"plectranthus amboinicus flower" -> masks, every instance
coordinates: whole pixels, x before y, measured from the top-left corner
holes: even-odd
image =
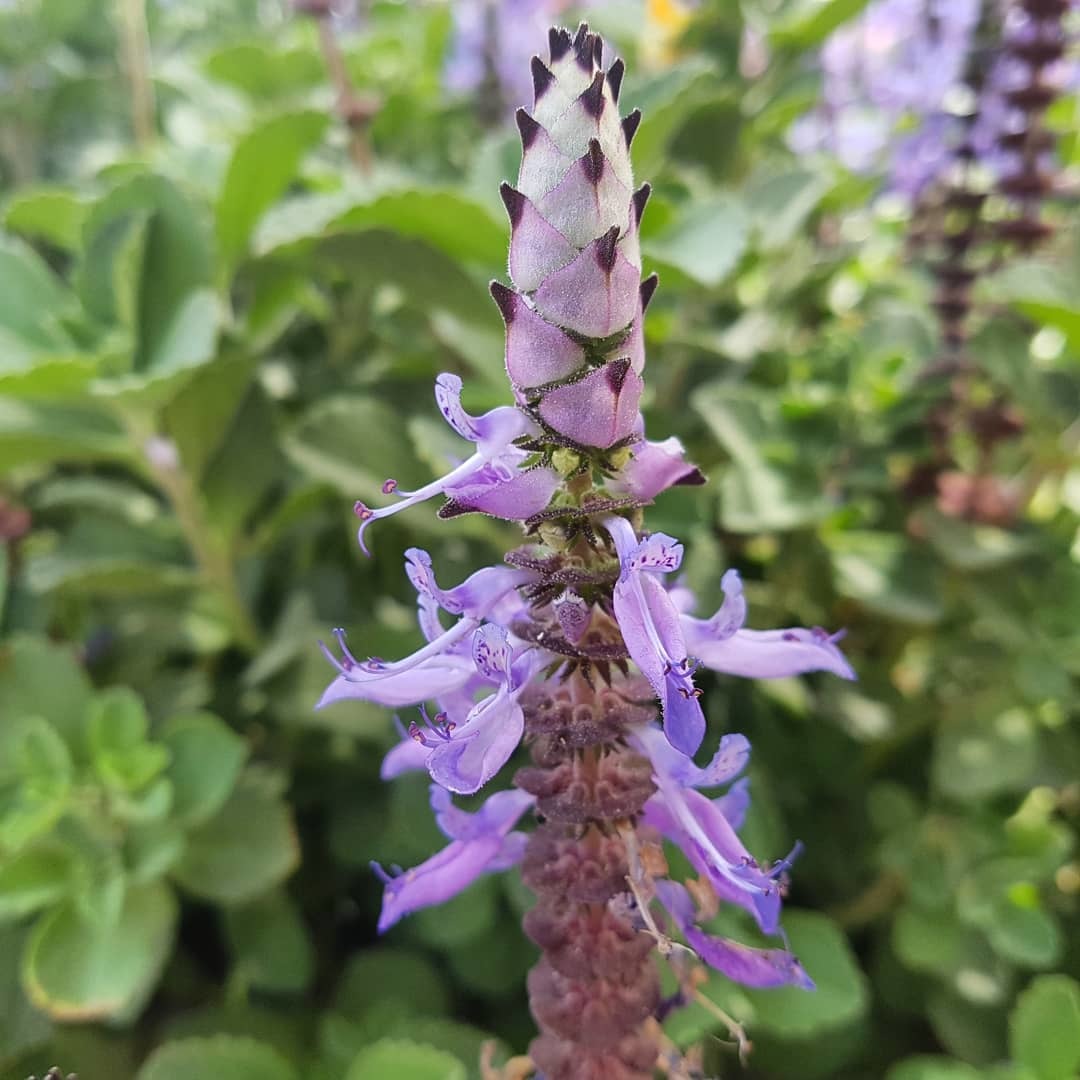
[[[883,172],[895,190],[915,198],[952,160],[964,133],[956,105],[963,90],[983,0],[873,0],[860,15],[833,31],[823,47],[820,56],[823,79],[821,100],[816,108],[798,120],[788,135],[793,149],[800,154],[827,149],[855,173]]]
[[[439,375],[435,395],[444,418],[472,448],[434,483],[407,494],[388,480],[386,507],[358,506],[362,534],[376,521],[440,494],[443,517],[475,511],[523,523],[526,543],[452,588],[440,586],[430,554],[415,547],[406,552],[406,573],[416,592],[421,646],[402,660],[357,659],[337,630],[338,650],[324,649],[338,671],[319,705],[359,698],[397,710],[400,740],[381,763],[384,779],[425,770],[432,780],[432,803],[449,845],[413,870],[377,871],[386,883],[380,931],[419,908],[440,903],[484,874],[517,864],[537,899],[523,926],[544,955],[529,977],[530,1004],[541,1032],[529,1048],[537,1070],[548,1080],[648,1080],[657,1058],[658,971],[653,953],[694,955],[749,987],[814,985],[781,936],[781,898],[794,855],[769,865],[756,860],[737,837],[750,799],[743,772],[750,748],[743,735],[725,734],[707,765],[695,762],[707,728],[698,684],[702,667],[730,676],[773,679],[817,670],[853,678],[833,636],[819,629],[750,630],[739,573],[731,569],[722,577],[723,604],[711,617],[694,616],[694,596],[676,579],[684,549],[677,538],[643,529],[642,509],[671,485],[704,482],[676,439],[647,441],[639,407],[645,356],[642,317],[657,280],[642,281],[637,232],[649,188],[634,188],[629,149],[640,116],[619,117],[620,61],[601,69],[601,41],[583,25],[576,34],[552,29],[548,61],[533,58],[534,107],[517,115],[524,156],[516,185],[502,187],[511,226],[509,284],[491,288],[506,325],[506,363],[515,402],[475,417],[462,408],[459,377]],[[708,923],[721,903],[739,908],[774,945],[758,948],[710,933]],[[685,883],[669,877],[662,843],[679,846],[698,876]],[[498,789],[470,816],[452,802],[489,784]],[[505,790],[498,778],[522,742],[532,753]]]

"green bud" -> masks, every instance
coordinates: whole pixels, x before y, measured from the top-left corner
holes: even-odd
[[[553,522],[543,522],[538,527],[538,532],[545,545],[555,552],[561,552],[566,550],[568,546],[568,540],[564,528]]]
[[[552,452],[551,459],[552,465],[561,476],[567,477],[577,470],[581,463],[580,455],[571,449],[561,447]]]

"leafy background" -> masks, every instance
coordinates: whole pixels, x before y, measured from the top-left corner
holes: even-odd
[[[477,1076],[480,1043],[497,1038],[497,1057],[524,1050],[530,1030],[522,980],[534,957],[517,924],[528,897],[509,874],[374,939],[379,893],[367,861],[414,864],[439,844],[420,779],[381,785],[377,762],[394,737],[386,712],[360,704],[311,710],[330,673],[314,642],[343,623],[360,651],[395,656],[416,642],[400,552],[412,542],[431,547],[446,581],[499,557],[516,535],[509,525],[413,511],[373,529],[374,558],[356,551],[352,500],[378,501],[384,477],[421,481],[453,450],[429,399],[436,372],[462,371],[474,409],[505,401],[500,321],[485,284],[503,271],[507,233],[496,184],[515,170],[517,138],[491,93],[453,98],[440,88],[452,19],[448,5],[376,1],[334,29],[363,117],[343,123],[314,22],[273,1],[24,0],[0,6],[0,630],[0,1076],[17,1080],[57,1062],[86,1079],[447,1080]],[[860,682],[707,683],[712,728],[748,732],[755,746],[749,847],[771,858],[804,839],[785,924],[819,991],[746,992],[715,976],[707,994],[748,1026],[756,1049],[744,1068],[701,1005],[674,1014],[668,1032],[681,1046],[701,1042],[711,1075],[908,1080],[1066,1080],[1080,1069],[1080,869],[1075,846],[1080,807],[1076,682],[1080,674],[1080,477],[1074,428],[1080,397],[1080,245],[1067,217],[1039,259],[1009,266],[983,284],[975,354],[1026,422],[996,465],[1023,490],[1022,511],[1008,527],[969,523],[904,494],[904,475],[927,456],[936,331],[927,276],[906,258],[904,209],[831,163],[795,160],[782,136],[820,92],[812,58],[828,31],[859,12],[859,0],[701,5],[678,42],[662,5],[608,4],[590,15],[630,61],[622,103],[647,115],[634,146],[638,174],[654,183],[643,248],[663,282],[648,319],[650,432],[678,434],[712,478],[708,488],[666,494],[648,520],[688,541],[688,575],[705,600],[716,600],[723,567],[742,569],[757,624],[843,625]],[[1075,99],[1054,106],[1064,164],[1080,166]],[[753,80],[739,74],[744,23],[756,30],[770,61]],[[151,83],[139,78],[141,18],[148,20]]]

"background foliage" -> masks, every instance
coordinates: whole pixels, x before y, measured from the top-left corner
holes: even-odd
[[[377,1],[335,30],[366,122],[343,123],[313,21],[255,0],[150,4],[153,101],[138,80],[140,3],[28,0],[0,6],[0,618],[0,1076],[17,1080],[56,1061],[87,1079],[446,1080],[476,1076],[481,1041],[520,1053],[531,1031],[522,982],[533,955],[517,924],[528,897],[507,875],[373,939],[379,892],[367,861],[413,864],[437,845],[421,779],[380,784],[377,763],[394,736],[388,714],[360,703],[311,711],[330,673],[314,642],[342,623],[361,652],[396,656],[415,638],[400,552],[415,541],[431,548],[447,581],[499,556],[515,530],[483,519],[440,522],[421,509],[379,524],[370,561],[356,551],[352,500],[378,501],[385,476],[410,486],[435,470],[449,447],[429,395],[437,371],[461,370],[476,410],[505,401],[500,322],[485,283],[503,272],[507,234],[496,185],[516,169],[517,137],[492,95],[447,97],[439,84],[452,21],[447,5]],[[1080,247],[1066,220],[1038,261],[1009,266],[984,284],[975,355],[1026,423],[994,464],[1020,494],[1021,511],[1007,527],[973,523],[905,494],[904,476],[931,453],[924,418],[941,387],[924,376],[938,349],[927,279],[905,260],[906,214],[869,181],[787,152],[783,133],[819,92],[810,58],[830,29],[857,13],[859,0],[731,4],[714,0],[684,28],[619,2],[590,13],[630,62],[622,102],[646,113],[634,147],[638,175],[654,183],[642,244],[663,285],[649,313],[649,431],[682,437],[712,483],[664,495],[649,523],[688,540],[688,575],[705,599],[718,599],[722,568],[742,569],[757,625],[843,625],[860,682],[711,683],[706,702],[714,731],[745,730],[755,745],[749,848],[773,856],[804,839],[785,925],[819,992],[746,992],[715,976],[709,996],[749,1026],[756,1052],[741,1068],[706,1010],[691,1006],[668,1021],[674,1040],[703,1043],[713,1074],[923,1080],[1067,1080],[1080,1069],[1080,781],[1076,686],[1080,673],[1080,475],[1074,432],[1080,394]],[[747,26],[770,60],[752,79],[739,72]],[[1056,105],[1055,124],[1075,131],[1076,101]],[[1076,139],[1063,140],[1065,163],[1080,165]]]

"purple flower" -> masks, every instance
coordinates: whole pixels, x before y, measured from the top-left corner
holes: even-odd
[[[674,747],[688,755],[698,750],[706,725],[692,676],[695,665],[689,657],[718,672],[753,678],[778,678],[824,669],[851,680],[855,675],[835,644],[839,637],[818,629],[791,628],[765,631],[745,630],[746,606],[738,573],[730,569],[721,579],[726,601],[711,619],[701,620],[683,613],[677,601],[681,598],[665,588],[659,575],[678,570],[682,556],[682,544],[660,532],[639,542],[631,524],[624,518],[613,515],[602,520],[614,540],[622,568],[614,590],[614,611],[629,652],[659,697],[667,736]]]
[[[361,662],[346,648],[343,631],[334,631],[343,656],[339,661],[324,646],[324,652],[340,672],[316,707],[347,699],[362,699],[393,707],[419,705],[424,724],[411,723],[407,738],[386,757],[382,774],[389,777],[410,768],[426,766],[435,780],[451,790],[464,793],[476,791],[505,763],[521,738],[524,717],[517,699],[534,672],[546,662],[547,654],[523,643],[514,644],[500,624],[482,621],[495,614],[507,622],[522,611],[522,601],[516,590],[531,579],[531,572],[504,567],[482,568],[454,589],[439,588],[428,553],[415,547],[407,551],[406,571],[418,594],[419,619],[427,644],[403,660],[391,663],[376,658]],[[439,609],[460,616],[454,625],[445,630],[439,620]],[[433,699],[440,709],[432,719],[422,705]],[[494,692],[476,702],[475,695],[494,686]]]
[[[816,150],[829,150],[847,167],[862,174],[879,168],[888,174],[891,188],[915,197],[953,161],[963,123],[949,108],[950,94],[963,85],[981,9],[980,0],[874,0],[857,18],[835,30],[822,48],[823,89],[820,107],[796,121],[788,135],[790,147],[801,155]]]
[[[687,943],[702,960],[734,981],[754,988],[770,988],[793,985],[805,990],[815,990],[815,984],[794,955],[785,949],[759,949],[704,932],[697,925],[697,916],[693,900],[685,887],[669,880],[660,880],[655,883],[658,898],[671,915]]]
[[[383,933],[403,917],[417,910],[442,903],[461,892],[483,874],[507,869],[521,860],[526,839],[525,834],[511,831],[535,800],[525,792],[515,790],[499,792],[489,797],[479,811],[470,813],[455,807],[449,793],[433,783],[430,790],[431,805],[440,828],[450,841],[449,845],[418,866],[395,875],[387,874],[378,863],[371,864],[385,884],[382,909],[378,923],[378,933]]]
[[[358,502],[354,510],[361,521],[358,537],[365,554],[364,533],[371,523],[438,495],[443,495],[450,499],[451,512],[475,511],[513,520],[526,519],[546,507],[559,482],[558,473],[547,467],[521,469],[530,455],[512,444],[518,437],[535,432],[535,428],[521,411],[511,406],[498,407],[479,417],[473,417],[465,411],[460,402],[462,384],[459,376],[444,373],[436,379],[435,396],[443,416],[459,435],[476,445],[475,452],[442,477],[412,492],[399,491],[394,480],[387,480],[383,490],[401,496],[400,503],[374,510]]]
[[[685,459],[685,451],[680,441],[674,436],[660,442],[647,441],[643,437],[631,446],[632,456],[611,481],[606,485],[613,494],[627,494],[644,503],[652,501],[657,495],[673,486],[703,484],[705,479],[697,467]]]
[[[473,706],[459,724],[450,719],[444,731],[435,730],[433,739],[421,732],[417,738],[432,750],[425,763],[434,780],[450,790],[461,793],[474,793],[496,774],[508,759],[521,740],[524,726],[524,715],[518,699],[531,678],[546,661],[546,656],[531,647],[512,648],[505,630],[492,624],[486,624],[475,632],[473,639],[473,662],[483,680],[496,684],[496,691]]]
[[[700,703],[700,691],[694,687],[692,679],[693,666],[688,658],[677,611],[659,576],[678,569],[682,556],[682,544],[665,534],[657,533],[639,542],[632,526],[623,517],[609,516],[601,522],[611,535],[620,559],[620,572],[613,594],[614,612],[628,652],[659,698],[667,737],[674,747],[686,754],[693,754],[700,745],[705,729],[705,720]]]
[[[732,568],[723,575],[721,585],[725,598],[721,608],[707,621],[683,614],[680,622],[687,650],[705,666],[722,673],[750,678],[781,678],[818,670],[828,671],[845,679],[853,680],[857,677],[835,643],[843,637],[842,631],[832,635],[821,629],[789,628],[761,631],[744,629],[747,611],[739,573]]]
[[[643,727],[633,737],[634,744],[651,760],[657,791],[645,805],[642,820],[680,848],[700,874],[706,878],[718,896],[751,912],[764,933],[778,933],[781,898],[777,877],[789,866],[790,858],[764,871],[746,850],[736,834],[735,826],[725,811],[735,811],[733,818],[740,822],[746,807],[746,792],[741,787],[732,801],[711,800],[695,789],[699,787],[715,787],[733,780],[744,768],[749,755],[749,744],[743,735],[725,735],[713,760],[703,770],[673,748],[655,727]]]

